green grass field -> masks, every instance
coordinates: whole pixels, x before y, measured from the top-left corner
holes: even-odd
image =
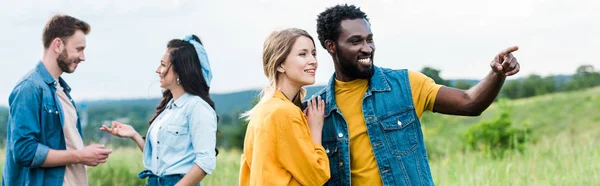
[[[483,120],[491,118],[497,108],[493,104],[481,117],[467,117],[443,116],[438,114],[426,113],[422,119],[425,131],[427,147],[430,154],[430,162],[434,180],[437,185],[593,185],[600,185],[600,87],[583,91],[561,93],[513,101],[512,118],[514,127],[529,126],[533,129],[533,140],[523,153],[510,153],[502,159],[491,159],[478,152],[466,151],[460,138],[463,132],[471,125]],[[145,181],[137,178],[137,173],[142,170],[141,153],[136,149],[116,149],[110,157],[107,164],[89,168],[90,185],[144,185]],[[213,174],[205,178],[201,185],[237,185],[240,151],[222,151],[218,157],[217,168]],[[4,151],[0,151],[0,166],[4,163]]]

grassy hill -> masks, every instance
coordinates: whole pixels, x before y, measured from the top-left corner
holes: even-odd
[[[594,137],[600,141],[600,87],[581,91],[564,92],[511,101],[512,109],[512,119],[514,127],[521,127],[527,124],[533,131],[534,139],[538,139],[563,134],[568,134],[575,138],[581,138]],[[466,117],[442,115],[428,112],[424,114],[422,121],[428,142],[431,144],[428,151],[436,151],[430,147],[439,148],[440,151],[450,151],[447,149],[460,149],[459,137],[468,127],[478,122],[492,118],[497,110],[497,105],[493,104],[480,117]]]
[[[512,101],[512,119],[514,127],[530,126],[533,130],[533,140],[527,147],[524,153],[512,153],[502,159],[496,160],[488,159],[480,153],[465,151],[460,137],[468,127],[478,122],[493,117],[497,110],[497,105],[493,105],[479,117],[462,117],[450,116],[428,113],[422,118],[426,135],[425,139],[430,156],[432,173],[437,184],[446,185],[600,185],[600,156],[600,86],[583,91],[566,92]]]

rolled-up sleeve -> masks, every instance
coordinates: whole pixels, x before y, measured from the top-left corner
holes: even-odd
[[[208,104],[204,103],[197,103],[194,108],[191,114],[189,128],[190,126],[192,144],[195,156],[194,163],[198,165],[205,173],[210,174],[213,172],[216,166],[216,143],[217,121],[216,112]]]
[[[39,167],[44,163],[49,151],[49,147],[40,143],[38,138],[41,130],[40,126],[41,100],[41,96],[39,91],[33,83],[29,81],[23,81],[14,89],[9,99],[10,114],[8,124],[10,127],[10,138],[8,142],[14,149],[12,152],[15,162],[21,166],[35,168]]]

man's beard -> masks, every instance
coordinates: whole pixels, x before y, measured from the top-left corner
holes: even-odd
[[[362,72],[357,63],[357,59],[345,59],[343,53],[341,56],[340,50],[337,50],[336,53],[337,59],[338,57],[338,62],[341,68],[342,73],[348,76],[353,78],[364,79],[369,79],[374,75],[374,71],[373,64],[371,64],[370,68],[366,69],[365,68]],[[371,59],[372,61],[372,57],[371,55]]]
[[[71,71],[70,67],[73,63],[78,62],[78,59],[69,59],[67,54],[66,51],[64,51],[58,56],[57,61],[58,65],[60,69],[64,72],[69,73],[73,73],[73,71]]]

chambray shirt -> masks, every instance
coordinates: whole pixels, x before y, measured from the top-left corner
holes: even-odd
[[[158,176],[185,174],[190,171],[194,164],[198,165],[202,170],[208,174],[212,173],[216,166],[216,154],[215,150],[216,142],[217,120],[216,112],[210,105],[198,96],[186,93],[175,101],[171,100],[167,105],[167,108],[158,116],[149,128],[143,152],[143,162],[146,170],[152,171],[152,173]],[[155,136],[151,132],[155,127],[159,127],[158,131]],[[152,140],[156,140],[156,145],[153,146]],[[157,122],[162,122],[159,126]]]

